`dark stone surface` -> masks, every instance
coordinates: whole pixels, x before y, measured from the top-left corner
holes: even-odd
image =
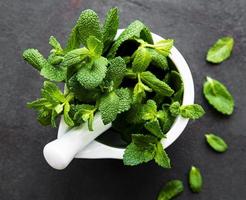
[[[238,0],[137,0],[121,1],[105,0],[90,1],[74,0],[7,0],[0,2],[0,75],[1,84],[0,105],[1,118],[0,123],[0,200],[77,200],[81,199],[90,200],[147,200],[154,199],[161,186],[170,179],[177,178],[183,180],[185,185],[185,192],[176,199],[190,200],[194,199],[207,200],[239,200],[246,199],[246,125],[245,121],[246,117],[246,79],[245,55],[246,49],[246,0]],[[125,26],[135,19],[139,19],[150,25],[153,31],[165,37],[174,38],[176,41],[175,45],[183,54],[190,66],[194,78],[196,89],[196,102],[203,105],[207,113],[205,117],[198,121],[190,123],[180,138],[167,150],[172,160],[173,168],[169,170],[164,170],[152,164],[132,168],[123,166],[121,161],[115,160],[74,160],[65,171],[55,171],[47,165],[42,155],[42,149],[45,144],[56,137],[56,130],[42,127],[36,122],[34,112],[25,108],[25,103],[39,96],[42,80],[37,73],[22,61],[21,54],[23,50],[29,47],[34,47],[47,54],[49,50],[48,39],[50,35],[55,35],[64,44],[67,35],[74,24],[81,10],[88,8],[96,9],[101,17],[112,6],[118,6],[121,10],[121,28]],[[204,78],[208,75],[225,83],[235,97],[236,107],[234,114],[229,117],[224,117],[212,109],[203,99],[201,89]],[[236,43],[232,57],[221,65],[211,65],[205,62],[205,54],[210,45],[218,38],[225,35],[232,35],[235,39]],[[193,194],[189,191],[187,181],[187,171],[191,165],[199,166],[204,177],[204,184],[203,191],[199,194]],[[229,143],[229,151],[224,154],[216,154],[208,148],[204,141],[205,132],[213,132],[222,136]]]

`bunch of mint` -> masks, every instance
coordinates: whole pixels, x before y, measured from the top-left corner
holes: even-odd
[[[94,130],[92,124],[95,112],[100,112],[104,125],[113,122],[113,126],[121,132],[122,136],[128,143],[124,156],[124,165],[136,165],[153,160],[159,165],[165,168],[170,168],[170,161],[160,142],[171,127],[177,114],[186,118],[197,119],[205,113],[202,107],[196,104],[182,107],[183,87],[182,79],[168,56],[173,45],[173,40],[169,39],[160,41],[154,44],[151,33],[148,27],[138,20],[133,22],[115,39],[119,24],[118,8],[112,8],[108,12],[102,26],[98,16],[93,10],[86,10],[82,12],[76,24],[70,34],[66,46],[63,48],[54,36],[50,37],[49,43],[52,48],[47,59],[36,49],[28,49],[24,51],[23,56],[26,61],[39,71],[41,76],[46,79],[41,90],[41,98],[29,103],[28,106],[38,111],[38,121],[43,125],[51,125],[55,128],[57,118],[62,115],[66,124],[72,128],[86,122],[90,131]],[[65,83],[65,92],[60,91],[57,85],[60,81]]]

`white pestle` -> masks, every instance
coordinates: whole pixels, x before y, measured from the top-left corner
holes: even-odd
[[[69,164],[73,159],[78,152],[79,152],[96,138],[111,127],[111,124],[104,125],[101,118],[100,114],[96,114],[93,121],[93,127],[94,131],[89,131],[86,123],[85,122],[82,126],[73,128],[60,138],[57,139],[49,143],[45,146],[43,150],[43,154],[48,164],[55,169],[61,170],[67,167]]]

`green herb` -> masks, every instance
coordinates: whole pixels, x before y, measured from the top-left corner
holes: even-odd
[[[174,116],[180,115],[185,118],[193,119],[197,119],[201,117],[205,114],[205,112],[201,106],[197,104],[187,105],[183,105],[181,106],[179,102],[175,102],[171,104],[169,109],[170,109],[171,114]]]
[[[234,39],[231,37],[225,37],[218,39],[214,45],[210,48],[207,54],[207,61],[214,63],[220,63],[229,58],[231,54],[233,47],[234,43]]]
[[[193,192],[197,193],[201,191],[202,187],[202,177],[200,171],[197,167],[193,166],[192,166],[189,172],[189,182],[190,188],[192,191]]]
[[[170,168],[171,164],[167,154],[164,150],[162,144],[177,115],[195,119],[203,115],[204,111],[197,105],[185,106],[181,105],[183,94],[183,81],[169,57],[174,42],[171,38],[154,43],[149,28],[138,20],[133,22],[115,39],[119,24],[119,8],[112,8],[107,13],[103,24],[101,24],[98,15],[93,11],[89,9],[82,12],[68,37],[65,47],[52,35],[49,39],[51,50],[46,59],[37,49],[28,49],[23,52],[23,58],[39,72],[39,74],[50,81],[44,81],[44,85],[41,91],[41,98],[28,104],[28,107],[35,109],[38,113],[37,117],[40,124],[56,126],[57,119],[62,115],[65,122],[69,127],[79,126],[86,123],[89,131],[93,130],[94,115],[99,112],[104,124],[112,123],[115,129],[128,144],[124,154],[124,164],[132,166],[151,161],[164,168]],[[58,84],[63,83],[65,87],[64,92],[60,91]],[[179,102],[175,111],[175,101]]]
[[[228,148],[228,146],[222,138],[213,134],[207,134],[205,135],[207,143],[209,144],[211,148],[218,152],[222,152],[221,153],[226,151]]]
[[[224,114],[228,115],[232,114],[234,107],[234,100],[232,96],[226,87],[220,82],[216,80],[209,77],[207,77],[207,81],[204,83],[203,88],[203,92],[205,97],[212,106],[218,111]]]
[[[182,181],[178,180],[172,180],[168,182],[167,182],[161,190],[158,195],[157,200],[170,200],[181,194],[183,192],[184,188]]]

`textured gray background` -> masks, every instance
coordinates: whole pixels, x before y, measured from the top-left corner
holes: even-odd
[[[246,47],[246,0],[131,0],[127,1],[83,0],[1,0],[0,5],[0,101],[0,200],[82,200],[150,200],[155,198],[160,188],[167,180],[175,178],[183,180],[185,185],[185,192],[177,199],[188,200],[196,199],[203,200],[241,200],[246,199],[246,121],[246,79],[245,53]],[[194,78],[196,89],[196,102],[202,104],[206,110],[206,116],[199,121],[191,122],[179,139],[167,150],[172,160],[173,168],[169,170],[164,170],[152,164],[131,168],[123,166],[121,161],[113,160],[75,160],[65,171],[55,171],[47,165],[42,156],[42,149],[45,144],[56,137],[56,129],[41,127],[35,120],[35,113],[25,108],[25,103],[38,97],[42,79],[33,69],[22,61],[21,54],[24,49],[31,47],[35,47],[45,54],[49,52],[48,41],[49,35],[55,35],[64,44],[66,38],[81,10],[88,8],[95,9],[103,18],[105,11],[112,6],[118,6],[121,11],[121,28],[125,26],[135,19],[139,19],[151,26],[153,32],[176,40],[175,45],[183,54],[190,66]],[[224,82],[235,97],[236,107],[232,116],[225,117],[213,110],[203,99],[201,90],[204,79],[207,75]],[[235,39],[236,43],[232,57],[221,65],[211,65],[205,62],[205,54],[210,45],[218,38],[227,35],[232,35]],[[204,179],[203,191],[199,194],[193,194],[189,191],[187,183],[187,171],[192,164],[201,168]],[[204,142],[204,136],[205,132],[214,132],[222,136],[229,143],[229,151],[224,154],[217,154],[210,150]]]

